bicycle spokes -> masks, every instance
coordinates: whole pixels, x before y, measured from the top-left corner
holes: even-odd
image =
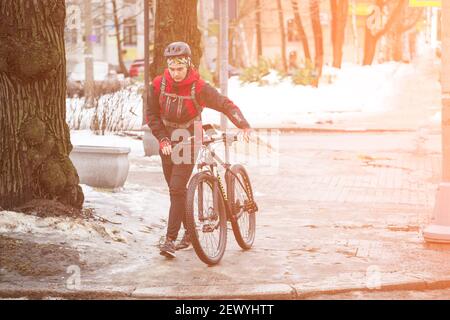
[[[256,202],[254,201],[249,179],[245,169],[241,166],[237,165],[232,168],[233,172],[232,185],[233,187],[231,197],[233,201],[231,205],[232,213],[231,221],[236,240],[243,249],[249,249],[253,243],[255,235],[255,213],[257,210]]]
[[[205,252],[209,256],[213,256],[217,255],[219,249],[220,225],[218,202],[217,198],[218,194],[214,192],[212,184],[205,182],[200,182],[197,188],[194,203],[197,203],[194,207],[194,216],[198,217],[195,222],[195,224],[199,242]]]

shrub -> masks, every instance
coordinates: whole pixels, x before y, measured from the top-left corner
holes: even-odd
[[[92,103],[88,103],[85,98],[70,98],[66,100],[66,120],[70,129],[76,130],[85,129],[89,129],[98,134],[103,134],[106,132],[116,132],[139,129],[142,124],[142,88],[136,85],[132,85],[113,93],[109,93],[93,99]]]
[[[257,64],[244,69],[242,73],[239,77],[239,80],[243,83],[249,83],[256,82],[261,85],[263,85],[267,83],[262,78],[267,75],[269,74],[271,66],[271,62],[263,57],[260,57]]]
[[[314,85],[318,80],[318,73],[314,65],[311,61],[306,61],[306,62],[303,68],[300,68],[293,72],[292,78],[292,82],[297,85]]]

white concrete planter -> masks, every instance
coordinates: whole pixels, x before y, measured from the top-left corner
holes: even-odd
[[[129,167],[128,155],[130,151],[130,148],[116,147],[92,146],[83,146],[79,145],[73,147],[70,157],[77,171],[80,178],[80,183],[94,187],[115,189],[123,186],[128,175]]]
[[[143,142],[145,156],[148,156],[159,155],[159,143],[157,139],[155,138],[150,129],[146,124],[142,129],[144,131]]]

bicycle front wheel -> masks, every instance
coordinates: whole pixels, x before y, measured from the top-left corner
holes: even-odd
[[[229,200],[231,204],[231,222],[234,235],[237,242],[242,249],[246,250],[251,248],[255,239],[256,227],[256,220],[255,213],[252,207],[254,203],[252,187],[251,186],[249,177],[245,169],[242,165],[234,165],[230,170],[235,174],[231,176],[231,191],[229,196]]]
[[[193,247],[200,260],[209,265],[216,265],[221,259],[225,251],[227,236],[227,224],[225,208],[223,198],[219,190],[217,179],[208,173],[200,172],[193,176],[189,183],[186,198],[186,227],[188,232],[191,237]]]

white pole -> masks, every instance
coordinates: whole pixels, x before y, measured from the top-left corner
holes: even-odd
[[[108,34],[107,21],[108,23],[107,16],[107,10],[106,6],[107,6],[106,0],[102,0],[102,13],[103,17],[102,22],[103,22],[102,33],[102,52],[103,60],[107,62],[109,61],[108,58],[108,47],[107,49],[108,43]]]
[[[439,185],[437,193],[432,223],[424,229],[424,239],[429,242],[450,243],[450,152],[450,25],[448,22],[450,18],[450,1],[442,1],[442,15],[441,19],[442,35],[442,65],[441,76],[442,98],[442,181]]]
[[[228,7],[228,0],[220,0],[219,12],[220,22],[220,70],[219,77],[221,93],[224,95],[228,95],[228,22],[229,18]],[[227,129],[227,118],[221,113],[221,130],[224,131]]]
[[[92,32],[92,9],[90,0],[84,0],[85,18],[85,94],[87,105],[87,107],[92,107],[93,101],[93,87],[94,83],[93,66],[93,57],[92,38],[91,40]]]
[[[442,99],[442,154],[443,164],[442,168],[443,172],[443,181],[449,183],[450,183],[450,25],[448,22],[450,18],[450,1],[442,1],[441,31],[442,37],[442,66],[441,73]],[[448,214],[450,218],[450,212]]]
[[[146,123],[145,106],[146,108],[149,91],[149,79],[150,81],[149,72],[149,59],[150,61],[149,47],[149,0],[144,0],[144,85],[143,108],[143,125],[147,124]]]

